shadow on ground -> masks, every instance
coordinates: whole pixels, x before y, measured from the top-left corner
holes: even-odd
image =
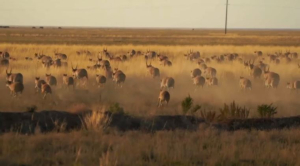
[[[42,133],[55,131],[60,132],[67,132],[73,130],[85,129],[86,125],[83,119],[91,114],[91,111],[87,111],[79,113],[71,113],[62,111],[58,111],[50,110],[52,111],[30,112],[0,112],[0,133],[13,132],[18,132],[24,134],[32,134],[36,132],[42,132]],[[104,113],[104,115],[109,121],[106,126],[109,128],[114,128],[121,131],[136,130],[151,132],[162,130],[175,130],[177,129],[194,131],[199,130],[199,125],[202,123],[206,123],[204,119],[192,116],[175,115],[173,116],[154,116],[145,118],[141,117],[137,117],[125,114],[112,114],[108,112]],[[210,125],[213,127],[222,130],[234,131],[235,130],[249,130],[253,129],[258,130],[264,130],[279,129],[300,127],[300,116],[295,116],[295,117],[260,119],[232,119],[222,123],[215,123]]]

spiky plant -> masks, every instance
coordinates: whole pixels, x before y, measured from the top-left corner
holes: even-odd
[[[221,121],[231,119],[244,119],[248,118],[250,110],[245,107],[241,107],[236,104],[234,100],[233,102],[228,105],[225,103],[223,108],[219,108],[220,114],[218,117],[219,120]]]
[[[189,113],[192,115],[194,115],[197,111],[201,109],[201,107],[202,106],[198,105],[193,106],[193,100],[190,96],[189,94],[188,97],[187,97],[182,101],[181,105],[183,114],[185,115]]]
[[[112,114],[124,114],[124,109],[118,104],[120,103],[113,103],[115,104],[111,104],[108,111]]]
[[[275,114],[277,114],[277,107],[273,107],[272,103],[268,105],[266,104],[259,105],[257,109],[258,113],[261,118],[269,118],[274,117]]]
[[[213,123],[211,122],[215,121],[216,116],[216,112],[215,111],[211,111],[201,110],[200,113],[201,118],[202,118],[208,123]]]
[[[187,97],[182,101],[181,105],[183,114],[186,115],[191,108],[193,104],[193,100],[190,96],[189,94],[188,97]]]
[[[190,109],[190,113],[193,115],[199,110],[201,109],[201,106],[197,104],[198,105],[196,105],[192,108]]]

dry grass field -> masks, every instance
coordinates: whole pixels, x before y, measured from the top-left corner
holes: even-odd
[[[139,117],[145,117],[161,115],[182,115],[181,104],[182,100],[189,95],[194,99],[194,103],[201,105],[203,110],[218,111],[224,104],[234,101],[250,110],[249,118],[258,118],[257,105],[273,103],[277,108],[277,113],[274,117],[285,117],[299,115],[299,93],[286,88],[286,82],[300,80],[299,58],[297,58],[288,63],[282,59],[280,64],[271,63],[267,55],[280,51],[284,52],[288,51],[300,53],[300,31],[234,31],[227,36],[222,35],[222,31],[204,30],[146,30],[94,29],[29,29],[11,28],[0,31],[0,51],[7,51],[15,60],[11,59],[9,67],[0,66],[0,110],[8,112],[23,112],[28,107],[33,105],[37,106],[37,111],[46,110],[61,110],[71,112],[76,112],[87,109],[98,111],[104,110],[114,103],[119,103],[124,109],[127,114]],[[67,133],[57,133],[53,132],[46,134],[37,133],[29,136],[10,133],[0,135],[0,165],[300,165],[300,160],[295,156],[299,156],[299,129],[293,129],[262,131],[236,131],[232,132],[215,130],[207,125],[201,125],[197,131],[178,130],[174,131],[162,131],[151,133],[136,131],[121,132],[113,129],[103,130],[97,129],[74,131]],[[117,68],[123,71],[126,75],[126,80],[122,87],[117,87],[113,81],[108,79],[105,85],[99,88],[96,84],[96,74],[105,74],[103,69],[88,70],[88,82],[86,86],[76,86],[75,90],[62,87],[62,74],[72,75],[71,63],[81,69],[95,64],[88,59],[96,60],[103,48],[107,48],[108,52],[116,57],[125,54],[132,49],[143,52],[152,50],[168,57],[173,65],[169,67],[161,65],[157,57],[148,61],[160,70],[160,78],[152,78],[147,69],[144,55],[134,57],[122,62],[110,61],[112,69]],[[237,53],[243,61],[255,60],[256,65],[260,60],[269,65],[270,71],[280,74],[280,83],[276,89],[265,87],[265,82],[263,78],[255,79],[249,75],[249,71],[240,61],[206,62],[207,66],[217,69],[218,86],[205,86],[201,89],[195,86],[190,75],[191,70],[199,67],[196,61],[189,61],[184,56],[189,50],[200,51],[201,58],[230,53]],[[24,78],[24,93],[16,98],[11,97],[9,90],[5,85],[6,75],[6,69],[12,69],[13,73],[22,73]],[[41,62],[34,57],[35,53],[42,53],[54,57],[54,52],[60,52],[67,55],[68,67],[54,68],[44,68]],[[35,77],[45,78],[45,74],[51,74],[57,78],[58,83],[57,87],[52,86],[52,94],[43,99],[41,94],[36,94],[34,81]],[[165,77],[173,77],[175,81],[175,88],[169,90],[171,98],[169,104],[161,108],[156,107],[160,88],[160,79]],[[248,78],[252,81],[252,90],[241,90],[239,84],[240,76]],[[90,55],[77,55],[76,51],[86,50],[90,51]],[[257,50],[263,51],[263,56],[259,57],[253,53]],[[31,57],[33,61],[28,61],[24,57]],[[194,116],[200,116],[199,111]]]
[[[296,30],[230,30],[228,35],[224,35],[224,30],[196,29],[138,29],[99,28],[89,28],[91,29],[83,28],[79,29],[75,28],[64,28],[60,29],[43,27],[45,28],[40,30],[37,26],[36,29],[28,28],[16,28],[0,29],[0,43],[17,43],[24,44],[22,43],[31,44],[31,43],[38,44],[69,44],[98,45],[125,45],[129,44],[138,45],[211,45],[244,45],[285,46],[298,46],[300,43],[300,32]]]

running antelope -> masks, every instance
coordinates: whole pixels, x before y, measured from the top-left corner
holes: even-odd
[[[242,77],[240,77],[239,84],[240,84],[240,88],[246,90],[247,89],[251,90],[252,88],[252,84],[250,80],[246,78]]]
[[[215,68],[209,67],[208,67],[204,70],[204,74],[207,76],[212,77],[216,77],[217,72]]]
[[[73,86],[73,89],[75,89],[75,85],[74,78],[72,77],[68,77],[67,74],[63,74],[63,85],[67,86],[69,89],[69,86]]]
[[[250,76],[251,76],[255,78],[260,78],[262,74],[262,69],[260,67],[256,66],[254,66],[254,60],[251,64],[251,62],[249,62],[249,67],[248,65],[249,69],[250,74],[249,72]]]
[[[270,63],[271,62],[275,62],[277,58],[277,56],[276,55],[268,54],[269,58]]]
[[[121,87],[122,87],[122,85],[125,81],[126,80],[126,76],[120,69],[119,71],[116,67],[114,74],[113,72],[113,81],[116,82],[117,85]]]
[[[193,84],[197,86],[201,86],[203,89],[203,87],[205,84],[205,78],[201,76],[197,76],[193,78]]]
[[[160,64],[164,66],[172,66],[172,62],[171,61],[167,59],[162,59],[164,60],[160,60]]]
[[[194,50],[191,50],[186,54],[183,55],[187,58],[187,60],[193,61],[196,60],[200,58],[200,52],[199,51],[195,52],[192,51]]]
[[[55,52],[55,54],[56,58],[60,59],[65,60],[67,59],[67,55],[63,53],[61,53]]]
[[[52,64],[53,62],[52,57],[44,55],[38,55],[37,57],[42,63],[44,68],[49,68]]]
[[[197,68],[191,71],[191,77],[194,78],[198,76],[201,76],[202,72],[200,69]]]
[[[164,102],[166,102],[167,106],[168,104],[170,99],[170,95],[168,91],[161,90],[159,94],[158,101],[158,107],[162,107]]]
[[[43,83],[47,83],[43,80],[40,80],[40,77],[35,77],[35,85],[36,93],[38,93],[41,89]]]
[[[265,85],[265,86],[269,88],[269,87],[276,88],[278,87],[280,80],[280,78],[279,74],[278,74],[274,72],[270,72],[268,67],[268,70],[264,71]]]
[[[0,62],[0,65],[3,66],[9,66],[9,60],[4,58],[2,58]]]
[[[25,60],[30,61],[34,60],[30,57],[25,57]]]
[[[123,60],[121,61],[127,61],[128,59],[126,55],[122,55],[119,57]]]
[[[158,54],[154,51],[147,50],[147,52],[145,54],[145,58],[146,60],[155,58],[157,55]]]
[[[75,67],[74,69],[72,65],[73,77],[75,79],[83,80],[81,79],[86,78],[86,82],[82,83],[85,84],[86,84],[86,83],[88,79],[88,74],[86,70],[87,69],[78,69],[76,65],[76,69]]]
[[[96,83],[98,84],[98,88],[99,87],[103,86],[106,82],[106,77],[102,75],[98,75],[97,73],[96,78]]]
[[[298,59],[298,53],[296,52],[292,53],[290,53],[291,58],[294,59]]]
[[[105,77],[108,79],[112,79],[113,73],[112,69],[110,67],[106,67],[104,68],[105,72]]]
[[[16,82],[8,81],[7,80],[6,85],[10,90],[11,91],[11,95],[13,95],[15,97],[17,97],[18,92],[20,94],[22,94],[23,90],[24,90],[24,86],[23,83],[19,82]]]
[[[103,69],[106,68],[110,68],[111,66],[110,67],[110,62],[107,60],[103,60],[102,57],[103,56],[99,57],[98,56],[98,60],[97,64],[101,66]]]
[[[130,57],[132,57],[136,55],[136,51],[134,50],[130,50],[132,51],[128,51],[127,55]]]
[[[45,80],[47,84],[49,84],[51,86],[56,86],[57,84],[57,79],[53,76],[51,74],[47,74],[44,76],[46,76]]]
[[[265,62],[260,61],[259,62],[256,66],[260,68],[262,71],[266,70],[266,69],[268,66],[268,64],[263,63]]]
[[[254,51],[254,53],[258,56],[262,56],[263,54],[263,52],[261,51]]]
[[[154,78],[156,77],[160,77],[160,72],[158,68],[152,66],[151,63],[151,61],[149,65],[147,64],[147,60],[146,62],[146,66],[149,71],[150,75]]]
[[[205,63],[210,63],[211,62],[210,58],[205,58],[203,59]]]
[[[205,70],[207,67],[208,66],[204,63],[200,63],[202,64],[198,64],[198,65],[201,70]]]
[[[297,90],[297,92],[300,88],[300,81],[298,80],[291,82],[287,82],[287,88],[293,90]]]
[[[166,77],[162,79],[161,82],[161,89],[164,88],[168,88],[166,89],[173,88],[175,87],[175,80],[171,77]]]
[[[2,52],[1,50],[0,52],[0,56],[1,54],[2,58],[9,58],[10,56],[10,54],[6,51]]]
[[[118,62],[122,62],[122,58],[120,57],[116,57],[112,56],[108,59],[110,59],[110,61]]]
[[[14,83],[14,82],[18,82],[23,83],[23,75],[20,73],[12,73],[12,68],[8,74],[7,69],[6,72],[6,80],[9,81],[10,81]]]
[[[49,86],[46,82],[42,82],[41,89],[41,93],[43,94],[43,98],[44,100],[47,95],[48,94],[52,94],[52,91],[50,85]]]
[[[164,55],[158,54],[157,57],[160,61],[167,60],[168,60],[168,57]]]
[[[107,58],[110,58],[111,56],[108,51],[107,48],[104,48],[102,52]],[[101,54],[101,52],[98,53]]]
[[[243,64],[245,68],[248,68],[249,64],[249,61],[244,61]]]
[[[58,68],[62,66],[62,64],[61,59],[55,59],[57,60],[53,60],[51,65],[56,68]]]
[[[217,86],[218,84],[218,79],[215,77],[211,78],[206,78],[206,81],[205,81],[208,86]]]

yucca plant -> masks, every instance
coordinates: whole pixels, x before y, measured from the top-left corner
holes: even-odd
[[[194,115],[197,111],[201,109],[201,106],[197,105],[196,104],[193,108],[193,100],[190,96],[189,94],[188,97],[187,97],[182,101],[181,105],[183,114],[185,115],[189,113],[190,111],[190,114]]]
[[[269,118],[274,117],[275,114],[277,114],[277,107],[273,107],[272,104],[272,103],[268,105],[266,104],[259,105],[257,109],[258,113],[261,118]]]
[[[216,116],[216,112],[215,111],[211,111],[201,110],[200,113],[201,118],[203,118],[206,122],[211,123],[214,121],[215,121]]]
[[[193,104],[193,100],[190,96],[189,94],[188,97],[187,97],[182,101],[181,105],[183,114],[186,115],[191,108]]]
[[[229,119],[244,119],[248,118],[250,110],[245,107],[241,107],[236,104],[234,100],[233,102],[228,105],[225,103],[223,108],[219,108],[220,114],[218,117],[219,120],[221,121]]]
[[[37,108],[37,106],[35,105],[33,105],[26,108],[27,113],[28,112],[36,112]]]
[[[190,113],[193,115],[199,110],[201,109],[201,106],[197,104],[198,105],[196,105],[192,108],[190,109]]]
[[[112,114],[124,114],[124,109],[118,104],[120,103],[113,103],[115,104],[111,104],[108,111]]]
[[[111,119],[101,112],[99,111],[94,111],[89,115],[85,116],[84,119],[85,128],[88,130],[100,130],[106,128],[109,124]]]

